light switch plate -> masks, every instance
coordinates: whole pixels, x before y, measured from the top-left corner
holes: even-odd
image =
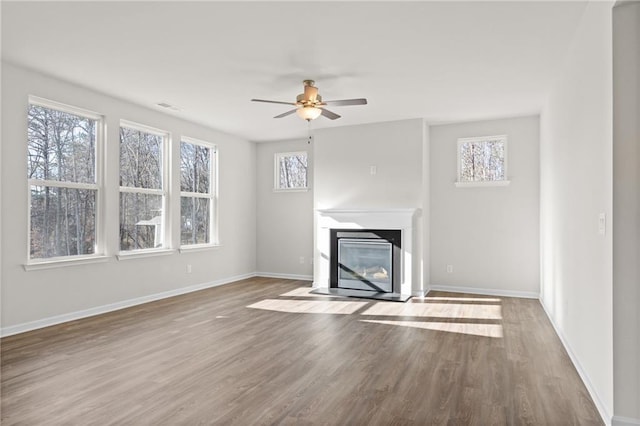
[[[600,213],[598,217],[598,232],[601,236],[606,234],[606,214],[604,213]]]

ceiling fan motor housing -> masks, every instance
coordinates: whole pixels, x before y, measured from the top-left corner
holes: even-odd
[[[308,99],[306,98],[304,93],[300,94],[296,97],[296,104],[303,106],[313,106],[318,104],[322,102],[322,98],[320,94],[315,96],[315,100]]]

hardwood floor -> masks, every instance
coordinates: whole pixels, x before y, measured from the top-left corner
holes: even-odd
[[[252,279],[6,338],[1,340],[1,425],[101,425],[262,424],[395,425],[602,425],[597,411],[537,300],[432,292],[425,298],[403,303],[309,295],[309,282],[261,278]]]

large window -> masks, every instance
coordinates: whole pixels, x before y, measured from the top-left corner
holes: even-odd
[[[126,251],[165,248],[166,219],[166,164],[165,155],[169,137],[166,132],[127,122],[122,122],[120,128],[120,251]]]
[[[458,139],[458,184],[507,184],[507,163],[506,159],[507,147],[507,137],[503,135],[497,136],[466,138]]]
[[[29,259],[40,260],[63,257],[96,255],[98,250],[98,205],[100,198],[99,171],[97,167],[102,135],[102,117],[94,113],[30,96],[28,111],[28,177],[30,196],[30,214]]]
[[[279,153],[275,154],[274,181],[274,189],[278,191],[295,190],[306,190],[308,187],[308,164],[306,152],[289,152],[287,153]]]
[[[181,223],[181,246],[190,246],[212,244],[216,244],[216,199],[217,195],[215,173],[217,161],[217,155],[215,146],[204,142],[183,138],[180,148]]]

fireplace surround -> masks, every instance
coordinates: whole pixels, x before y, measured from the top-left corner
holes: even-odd
[[[336,251],[338,247],[332,247],[331,235],[332,231],[341,232],[354,232],[354,236],[347,234],[347,239],[362,239],[362,235],[372,231],[381,232],[392,231],[397,234],[399,241],[394,247],[392,271],[394,282],[391,292],[377,290],[373,288],[369,291],[384,296],[385,300],[398,300],[405,301],[413,295],[421,295],[421,291],[419,279],[414,281],[411,277],[419,277],[420,271],[419,255],[416,250],[417,239],[414,234],[418,217],[421,213],[419,209],[406,208],[408,209],[361,209],[316,209],[316,223],[314,263],[314,287],[319,290],[325,290],[327,294],[339,289],[345,292],[362,292],[367,290],[346,288],[342,290],[336,284],[332,284],[332,270],[335,279],[337,275],[337,269],[331,267],[331,253]],[[369,280],[372,284],[377,285],[375,280]]]

